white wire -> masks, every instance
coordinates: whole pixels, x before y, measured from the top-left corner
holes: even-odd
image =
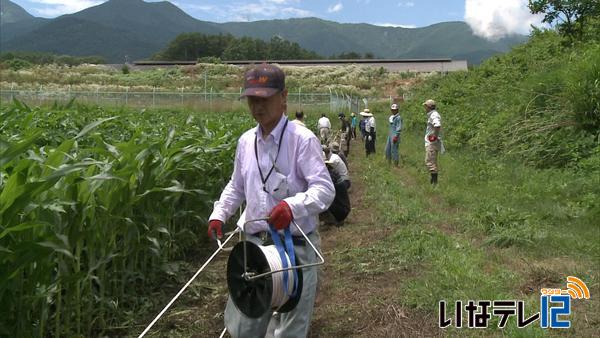
[[[291,270],[272,273],[272,286],[273,291],[272,295],[271,304],[271,309],[277,309],[284,305],[289,299],[289,295],[293,292],[293,288],[295,279],[295,275]],[[281,258],[277,249],[274,245],[266,246],[259,245],[260,248],[267,260],[271,271],[279,270],[283,268]],[[289,272],[287,290],[284,290],[283,274]],[[285,252],[285,258],[287,262],[287,266],[290,267],[291,263],[288,255]],[[224,328],[219,338],[223,338],[228,329]]]
[[[293,292],[293,288],[295,279],[295,275],[292,270],[276,272],[272,274],[272,282],[273,288],[271,304],[271,308],[274,309],[281,307],[290,299],[289,295]],[[281,258],[277,249],[273,244],[269,246],[259,246],[268,261],[271,271],[275,271],[283,269],[283,266]],[[284,274],[288,272],[288,278],[287,289],[285,288],[284,281]],[[291,263],[288,255],[285,252],[285,258],[287,262],[287,266],[290,267]]]
[[[193,281],[214,258],[224,247],[227,242],[232,238],[234,234],[238,232],[237,227],[236,230],[232,232],[222,244],[219,243],[219,247],[208,259],[202,266],[193,276],[179,291],[163,309],[145,329],[138,337],[139,338],[143,337],[153,326],[178,298]]]

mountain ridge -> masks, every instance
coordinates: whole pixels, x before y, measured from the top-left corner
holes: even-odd
[[[75,13],[49,19],[36,18],[9,0],[1,0],[3,14],[0,18],[0,32],[1,51],[19,50],[42,51],[79,56],[88,55],[101,55],[111,62],[123,62],[127,56],[128,60],[148,58],[162,49],[181,32],[199,32],[205,34],[231,34],[237,37],[247,36],[267,40],[276,35],[293,42],[297,42],[301,47],[315,52],[325,57],[347,52],[370,53],[379,58],[430,58],[435,57],[466,58],[469,63],[475,64],[492,55],[508,51],[510,47],[526,40],[525,36],[514,36],[493,42],[475,36],[465,22],[446,22],[418,28],[385,27],[364,23],[340,23],[314,17],[238,22],[217,23],[195,19],[169,1],[145,2],[141,0],[111,0]]]

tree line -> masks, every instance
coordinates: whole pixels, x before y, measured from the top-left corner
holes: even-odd
[[[280,37],[275,36],[269,41],[247,37],[237,38],[230,34],[208,35],[200,33],[182,33],[172,40],[166,48],[152,57],[155,60],[194,61],[209,58],[214,58],[222,60],[249,60],[272,59],[286,60],[293,59],[317,59],[321,58],[317,53],[304,49],[297,43],[288,41]]]
[[[81,56],[59,55],[46,52],[24,51],[0,52],[0,67],[6,67],[17,70],[30,67],[33,65],[40,65],[53,64],[71,66],[75,66],[83,64],[105,64],[106,60],[100,56]]]
[[[197,61],[217,62],[221,60],[286,60],[297,59],[301,60],[324,59],[321,55],[303,48],[297,43],[286,40],[278,36],[274,36],[268,41],[247,37],[237,38],[229,34],[209,35],[196,32],[192,33],[182,33],[170,42],[166,48],[153,56],[152,60]],[[375,58],[373,53],[360,54],[355,52],[343,52],[330,57],[336,59],[371,59]]]

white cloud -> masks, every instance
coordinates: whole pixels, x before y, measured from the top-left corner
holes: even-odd
[[[404,28],[415,28],[418,26],[414,25],[395,24],[393,23],[374,23],[373,25],[385,27]]]
[[[207,12],[218,10],[218,7],[217,7],[213,5],[206,5],[188,4],[184,4],[177,2],[171,2],[176,6],[184,10],[200,11]]]
[[[294,17],[306,17],[311,16],[314,14],[312,12],[305,10],[289,7],[287,8],[283,8],[281,9],[281,13]]]
[[[74,13],[82,10],[86,8],[100,4],[105,1],[101,0],[30,0],[34,5],[34,11],[39,15],[46,17],[55,17],[60,15]]]
[[[398,3],[398,6],[401,7],[408,7],[406,8],[414,7],[415,5],[415,3],[411,1],[406,1],[402,2],[402,1]]]
[[[216,13],[224,13],[221,17],[224,21],[247,21],[285,17],[304,17],[315,16],[311,11],[305,10],[290,6],[290,4],[300,2],[297,0],[259,0],[259,2],[229,5],[225,6],[223,11],[217,10]]]
[[[491,40],[496,40],[511,34],[527,34],[530,30],[530,26],[540,24],[542,17],[541,15],[532,15],[527,6],[528,0],[466,0],[465,7],[465,14],[464,18],[475,34]]]
[[[327,11],[329,13],[333,13],[341,11],[343,8],[343,4],[340,2],[334,5],[329,7]]]

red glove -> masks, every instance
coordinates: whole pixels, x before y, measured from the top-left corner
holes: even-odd
[[[285,201],[281,201],[279,204],[274,207],[269,216],[269,221],[277,230],[281,230],[287,228],[291,222],[293,217],[292,212],[289,206]]]
[[[432,134],[428,135],[428,141],[431,142],[435,142],[439,139],[438,138],[435,134]]]
[[[215,234],[216,233],[217,238],[221,239],[223,237],[222,230],[223,222],[219,220],[211,220],[209,221],[208,230],[208,237],[216,241]]]
[[[393,142],[394,144],[398,142],[398,136],[394,136],[393,138]]]

